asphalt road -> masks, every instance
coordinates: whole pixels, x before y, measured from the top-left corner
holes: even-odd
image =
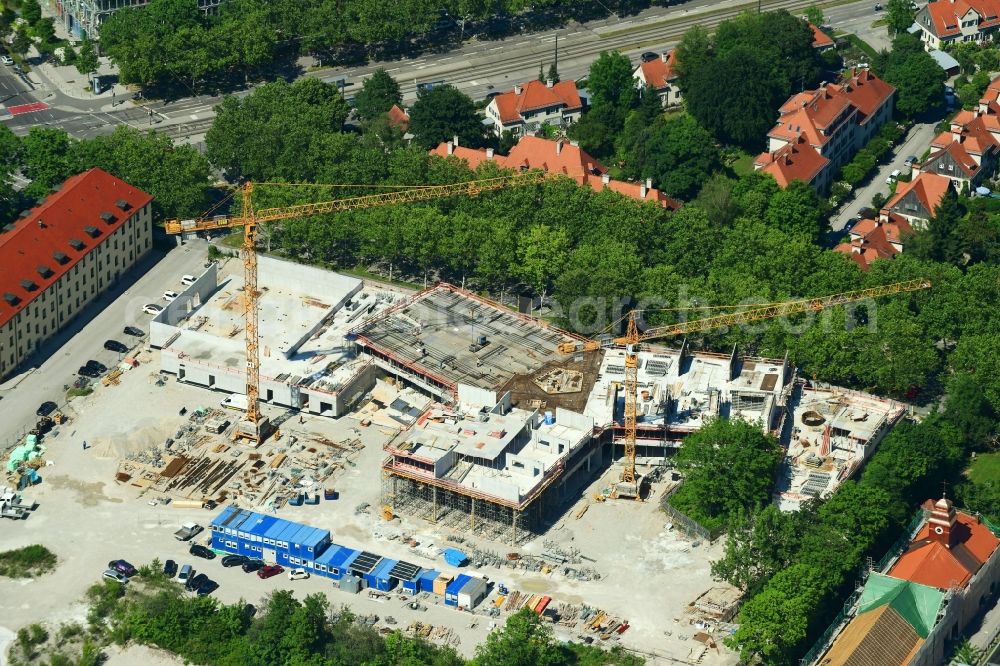
[[[121,360],[124,355],[103,349],[104,340],[113,339],[131,346],[139,343],[137,339],[123,334],[124,326],[135,326],[148,333],[151,316],[141,312],[144,304],[151,303],[165,304],[161,296],[168,288],[180,292],[180,277],[185,274],[196,274],[207,259],[207,242],[193,239],[182,247],[165,254],[154,250],[149,259],[121,278],[118,293],[111,292],[91,304],[73,325],[49,342],[22,374],[0,385],[0,408],[4,416],[3,432],[0,436],[0,452],[16,442],[9,441],[31,428],[36,420],[35,411],[42,402],[50,400],[62,405],[65,401],[65,386],[73,383],[77,376],[77,369],[91,358],[109,367]]]
[[[631,56],[636,63],[641,52],[662,50],[676,43],[686,30],[696,24],[710,28],[744,10],[758,8],[754,0],[693,0],[674,7],[657,7],[625,19],[612,18],[539,33],[512,36],[498,41],[471,40],[454,49],[410,59],[373,63],[357,68],[321,69],[306,73],[330,82],[346,80],[346,94],[350,98],[372,71],[383,66],[399,81],[407,104],[415,99],[417,83],[444,81],[461,89],[475,99],[480,99],[493,90],[507,89],[515,83],[536,78],[540,64],[553,61],[558,40],[558,66],[562,79],[579,79],[585,76],[592,61],[601,51],[617,49]],[[147,108],[123,99],[115,109],[106,108],[107,100],[76,100],[57,92],[35,91],[18,78],[11,67],[0,67],[0,91],[17,96],[3,103],[7,106],[43,101],[51,107],[45,110],[0,118],[15,134],[24,135],[35,125],[61,127],[80,139],[110,132],[121,123],[141,129],[155,127],[177,141],[190,141],[202,136],[210,125],[219,96],[201,96],[168,103],[153,102],[148,105],[155,114],[151,125]],[[871,0],[861,0],[827,9],[827,23],[859,31],[863,38],[874,39],[864,31],[880,32],[869,27],[876,18]],[[794,13],[814,4],[814,0],[761,0],[763,10],[786,9]]]
[[[830,227],[835,233],[843,230],[848,223],[855,220],[858,213],[863,207],[871,207],[872,198],[879,192],[889,196],[889,188],[885,181],[893,170],[906,171],[904,160],[911,155],[920,157],[929,146],[934,137],[934,123],[914,124],[905,140],[896,148],[890,161],[881,166],[868,183],[855,192],[855,196],[830,219]]]

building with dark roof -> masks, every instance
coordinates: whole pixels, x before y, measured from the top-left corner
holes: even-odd
[[[43,202],[0,230],[0,346],[0,377],[7,376],[41,345],[70,321],[95,298],[114,283],[152,248],[151,196],[96,168],[70,178]]]

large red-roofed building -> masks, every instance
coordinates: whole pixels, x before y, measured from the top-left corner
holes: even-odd
[[[768,151],[759,155],[754,162],[755,168],[771,174],[783,188],[793,180],[801,180],[826,193],[842,166],[892,118],[895,88],[880,79],[865,68],[853,72],[835,84],[822,84],[817,90],[806,90],[792,96],[780,107],[777,122],[768,134]]]
[[[922,40],[929,49],[937,49],[951,43],[974,41],[981,42],[989,39],[1000,26],[1000,0],[938,0],[928,3],[918,11],[915,17],[915,23],[920,29]]]
[[[152,248],[151,196],[100,169],[95,168],[72,177],[42,203],[0,230],[0,378],[9,375],[42,344],[70,321],[95,298],[115,282]]]

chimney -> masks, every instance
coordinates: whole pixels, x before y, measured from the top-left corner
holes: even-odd
[[[669,56],[669,51],[668,51],[661,53],[661,59],[665,64],[668,60]]]
[[[447,143],[447,154],[449,155],[453,155],[454,153],[454,143],[450,141],[448,142]]]
[[[552,88],[554,84],[553,80],[551,78],[547,78],[545,83],[547,88]]]
[[[645,199],[647,192],[647,187],[648,179],[646,182],[640,183],[640,190],[639,188],[640,199]]]
[[[517,95],[521,95],[523,91],[522,87],[519,85],[515,85],[514,88],[514,94]]]
[[[561,154],[561,151],[563,146],[563,142],[562,140],[558,140],[555,144],[555,151],[557,156]]]
[[[569,142],[572,147],[578,147],[579,145],[578,141],[574,140],[572,140]]]
[[[457,134],[456,134],[454,135],[453,136],[453,141],[455,147],[459,146],[459,138]]]
[[[604,173],[601,177],[601,181],[603,186],[608,186],[610,180],[610,176],[608,173]]]
[[[878,217],[876,221],[878,226],[885,223],[889,223],[889,211],[886,209],[882,209],[879,213]]]
[[[942,544],[947,548],[950,548],[952,544],[952,535],[953,529],[957,521],[957,514],[951,501],[943,497],[935,503],[930,517],[928,523],[930,530],[929,538]]]
[[[988,106],[986,103],[980,102],[977,108],[977,117],[980,115],[984,115],[988,113]]]
[[[959,143],[963,143],[963,135],[960,129],[954,129],[953,127],[952,133],[954,142]]]
[[[494,149],[492,148],[487,148],[486,151],[486,156],[487,160],[493,160],[494,156]]]

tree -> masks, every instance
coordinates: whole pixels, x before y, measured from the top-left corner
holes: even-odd
[[[49,17],[38,20],[33,29],[34,35],[44,44],[50,44],[55,38],[55,30],[54,19]]]
[[[17,28],[13,39],[10,46],[13,52],[23,57],[28,51],[32,44],[31,39],[23,25]]]
[[[23,152],[23,174],[33,182],[24,190],[27,195],[36,198],[42,198],[48,195],[52,187],[59,184],[81,169],[72,152],[73,141],[65,131],[59,129],[40,126],[34,126],[22,140]]]
[[[461,146],[478,147],[484,142],[482,122],[471,99],[453,86],[443,85],[418,93],[418,98],[410,110],[410,120],[408,131],[414,135],[414,142],[427,150],[458,135]]]
[[[503,628],[496,629],[489,634],[484,642],[476,647],[476,655],[473,663],[477,666],[553,666],[564,662],[566,658],[559,647],[553,640],[551,630],[541,623],[539,616],[529,609],[522,609],[508,618]]]
[[[554,83],[559,83],[560,79],[556,63],[554,62],[549,65],[548,73],[547,78]]]
[[[738,512],[729,526],[723,558],[711,563],[712,575],[728,582],[750,596],[760,591],[769,579],[795,561],[801,536],[815,517],[815,511],[805,507],[796,512],[783,512],[773,504],[768,504],[761,509],[750,513]]]
[[[692,198],[714,171],[721,167],[720,154],[711,135],[690,116],[686,115],[668,122],[660,118],[647,127],[633,147],[633,151],[626,159],[628,173],[644,178],[651,178],[661,190],[674,197]]]
[[[97,54],[92,41],[85,38],[81,44],[78,56],[75,65],[78,72],[83,75],[87,75],[98,70],[99,64]]]
[[[21,16],[28,24],[28,25],[33,27],[41,20],[42,16],[41,8],[38,0],[23,0],[21,4]]]
[[[788,186],[777,193],[771,201],[766,216],[766,221],[773,226],[803,235],[813,242],[818,242],[826,222],[825,205],[811,186],[802,181],[794,180]]]
[[[965,373],[960,373],[953,376],[948,384],[943,418],[960,431],[965,440],[972,449],[983,450],[992,440],[996,429],[997,415],[987,399],[983,390],[975,376]]]
[[[624,112],[631,108],[637,99],[637,92],[632,74],[633,69],[630,59],[626,56],[616,51],[602,51],[596,60],[591,63],[587,83],[588,90],[591,95],[591,105],[596,106],[606,104],[621,111],[624,120]]]
[[[677,47],[676,70],[679,76],[679,84],[683,92],[687,93],[687,82],[692,73],[709,63],[712,57],[712,46],[711,39],[706,29],[700,25],[696,25],[686,31]]]
[[[896,108],[899,113],[911,118],[940,108],[944,102],[941,90],[948,75],[920,45],[919,39],[904,33],[893,39],[893,50],[886,62],[883,79],[897,88]]]
[[[822,600],[830,590],[829,576],[824,572],[802,563],[796,563],[776,574],[761,593],[748,600],[743,606],[738,617],[739,629],[723,642],[739,650],[743,663],[763,663],[779,666],[795,664],[816,620],[818,600]]]
[[[805,16],[809,22],[818,27],[823,25],[824,21],[824,15],[822,9],[815,5],[810,5],[805,11]]]
[[[328,161],[330,157],[310,148],[332,134],[339,133],[348,114],[348,106],[335,86],[312,78],[303,78],[289,84],[281,80],[258,87],[253,93],[242,99],[228,95],[216,109],[216,119],[206,135],[206,153],[210,161],[233,179],[312,181],[321,167],[316,160]]]
[[[913,25],[915,12],[911,8],[910,0],[888,0],[886,4],[885,13],[887,29],[890,36],[904,33]]]
[[[757,510],[769,501],[775,471],[782,457],[781,448],[773,436],[763,434],[757,425],[740,420],[729,420],[717,418],[685,438],[676,459],[678,469],[684,476],[684,482],[679,491],[672,496],[671,503],[709,528],[726,525],[741,512]]]
[[[754,149],[760,146],[774,122],[777,109],[787,96],[788,84],[784,77],[774,75],[774,64],[766,52],[754,47],[739,46],[722,55],[712,58],[700,66],[692,67],[683,84],[686,108],[691,115],[720,141]],[[725,78],[720,77],[720,72],[729,72]]]
[[[364,120],[371,120],[389,111],[393,105],[402,104],[402,94],[398,83],[382,68],[378,68],[364,83],[362,89],[355,97],[355,104],[359,114]]]

